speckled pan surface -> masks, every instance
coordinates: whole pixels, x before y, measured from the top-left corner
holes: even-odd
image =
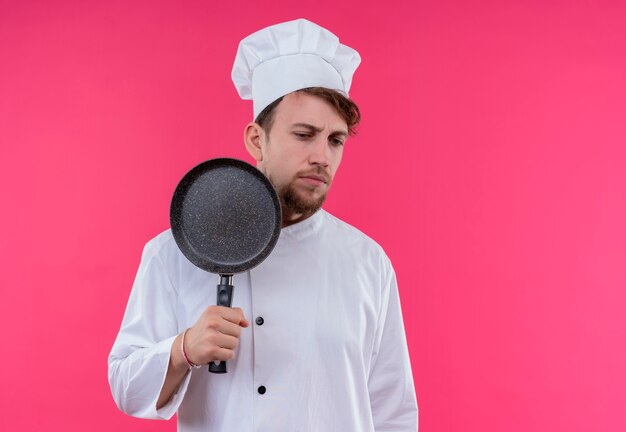
[[[278,196],[268,179],[252,165],[237,159],[221,158],[206,161],[191,169],[182,179],[175,190],[170,209],[170,220],[173,236],[182,253],[196,266],[212,273],[231,274],[242,272],[252,268],[261,263],[272,251],[279,237],[281,226],[281,211]]]

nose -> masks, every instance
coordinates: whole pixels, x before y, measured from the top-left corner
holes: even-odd
[[[320,135],[315,139],[315,140],[311,147],[311,151],[309,155],[309,163],[312,165],[319,165],[325,168],[329,166],[330,162],[330,147],[327,142],[327,138]]]

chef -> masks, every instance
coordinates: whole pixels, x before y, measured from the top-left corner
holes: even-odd
[[[146,244],[120,330],[109,357],[109,384],[118,407],[129,415],[152,419],[168,419],[177,413],[179,431],[278,432],[416,431],[418,412],[395,274],[383,249],[369,237],[321,208],[341,161],[344,146],[360,120],[359,108],[347,96],[360,56],[355,50],[342,44],[333,33],[303,18],[262,29],[241,41],[231,75],[241,98],[253,100],[254,120],[244,127],[244,144],[257,165],[277,189],[283,209],[283,227],[273,253],[255,269],[234,276],[235,287],[232,309],[216,305],[215,287],[218,277],[194,266],[180,252],[169,229]],[[206,369],[210,361],[228,361],[228,374],[211,374]]]

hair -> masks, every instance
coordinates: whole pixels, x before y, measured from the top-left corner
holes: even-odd
[[[322,87],[310,87],[297,90],[293,93],[303,93],[319,97],[331,105],[346,123],[348,127],[349,134],[353,136],[357,134],[357,128],[361,119],[360,111],[357,105],[350,99],[342,94],[338,91]],[[273,125],[275,110],[282,100],[284,95],[274,101],[262,110],[255,120],[255,121],[268,135]]]

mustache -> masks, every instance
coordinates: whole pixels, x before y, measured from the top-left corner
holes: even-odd
[[[296,173],[296,177],[308,177],[312,176],[322,178],[325,183],[330,184],[332,179],[330,174],[325,169],[320,166],[312,170],[300,171]]]

